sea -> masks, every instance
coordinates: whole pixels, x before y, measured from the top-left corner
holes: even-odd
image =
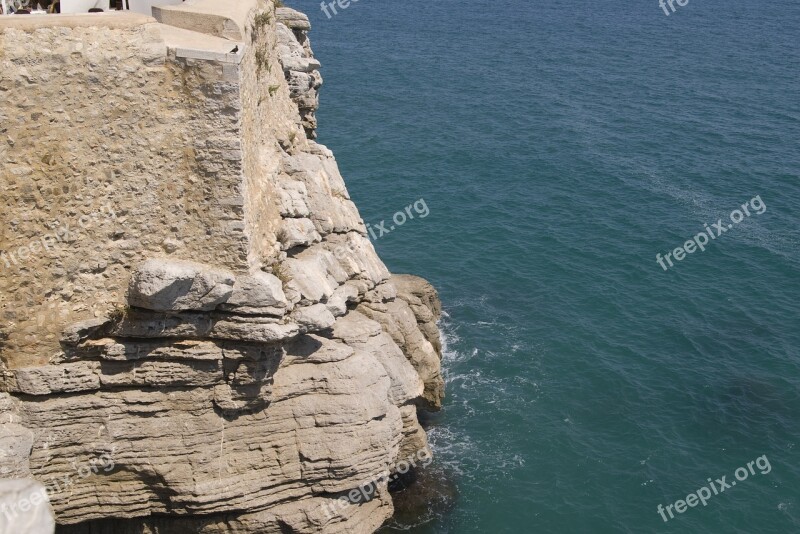
[[[617,533],[780,534],[800,532],[800,4],[795,0],[684,0],[679,1],[563,0],[351,0],[325,12],[316,1],[286,1],[311,16],[311,42],[324,76],[319,113],[319,141],[333,150],[354,201],[374,232],[374,245],[392,272],[419,274],[437,286],[443,303],[444,373],[448,390],[443,410],[426,421],[435,456],[424,505],[393,519],[383,531],[418,534],[529,533]]]

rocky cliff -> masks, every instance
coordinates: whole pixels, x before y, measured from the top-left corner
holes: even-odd
[[[330,151],[315,141],[317,93],[322,81],[308,41],[309,21],[303,14],[260,0],[190,0],[180,5],[154,9],[155,19],[127,14],[4,18],[0,23],[0,166],[3,192],[0,276],[0,477],[42,483],[62,533],[374,532],[393,512],[388,479],[431,459],[417,410],[439,410],[443,395],[436,291],[421,278],[390,274],[376,254]],[[23,532],[33,516],[29,487],[22,498],[17,481],[0,484],[0,521],[9,532]]]

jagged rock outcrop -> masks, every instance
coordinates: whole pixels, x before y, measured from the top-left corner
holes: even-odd
[[[389,282],[369,292],[364,300],[358,305],[357,310],[381,324],[384,329],[409,358],[410,362],[425,384],[424,393],[420,400],[422,407],[432,411],[440,410],[444,394],[444,383],[441,373],[441,346],[436,322],[439,318],[438,296],[425,280],[414,277],[403,277],[393,276]],[[418,295],[424,296],[424,302]]]
[[[0,21],[0,87],[16,96],[0,103],[0,120],[15,127],[10,150],[0,155],[7,222],[14,220],[13,230],[0,235],[3,250],[17,253],[42,230],[34,221],[75,217],[87,223],[50,242],[45,254],[2,272],[0,351],[0,477],[44,483],[61,532],[150,532],[367,533],[375,531],[393,512],[386,478],[374,483],[366,500],[353,493],[409,456],[430,450],[416,410],[440,408],[443,395],[437,322],[441,309],[435,290],[421,278],[391,275],[375,251],[330,150],[314,141],[320,77],[307,37],[310,26],[304,14],[260,0],[191,0],[154,9],[157,20],[124,14]],[[132,89],[132,106],[114,99],[95,101],[84,85]],[[61,191],[59,202],[29,204],[33,184]],[[58,93],[65,108],[55,116],[42,115],[46,130],[26,110],[43,109]],[[59,171],[97,176],[98,182],[66,183]],[[46,134],[58,137],[49,146],[69,147],[42,160]],[[110,206],[101,221],[83,214],[87,207]],[[118,151],[117,137],[138,148],[134,153]],[[95,151],[99,139],[106,140],[105,151]]]
[[[281,24],[276,27],[278,37],[280,60],[286,76],[292,98],[298,106],[302,125],[309,139],[315,139],[317,123],[315,115],[319,105],[318,91],[323,82],[319,69],[321,65],[313,56],[308,35],[310,28],[310,23],[306,15],[287,7],[276,8],[276,15]]]

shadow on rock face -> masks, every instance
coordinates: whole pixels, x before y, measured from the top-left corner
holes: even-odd
[[[452,510],[458,497],[458,492],[454,475],[435,463],[428,467],[413,471],[391,482],[389,488],[392,494],[395,508],[395,514],[378,532],[386,534],[395,531],[407,531],[415,527],[424,525],[446,514]]]

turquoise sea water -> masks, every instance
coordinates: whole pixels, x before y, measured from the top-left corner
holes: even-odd
[[[312,16],[312,43],[323,68],[319,140],[334,150],[350,190],[367,223],[378,223],[422,197],[430,211],[375,241],[391,271],[420,273],[438,286],[447,312],[446,409],[432,421],[431,436],[440,466],[448,470],[459,488],[455,506],[439,510],[414,533],[800,533],[800,35],[800,4],[786,0],[691,0],[667,17],[655,0],[641,2],[565,0],[469,2],[360,0],[329,20],[316,3],[297,0],[293,5]],[[750,216],[665,272],[655,258],[665,254],[758,195],[767,210]],[[736,469],[766,454],[772,471],[760,471],[665,523],[657,510],[725,475],[730,484]]]

